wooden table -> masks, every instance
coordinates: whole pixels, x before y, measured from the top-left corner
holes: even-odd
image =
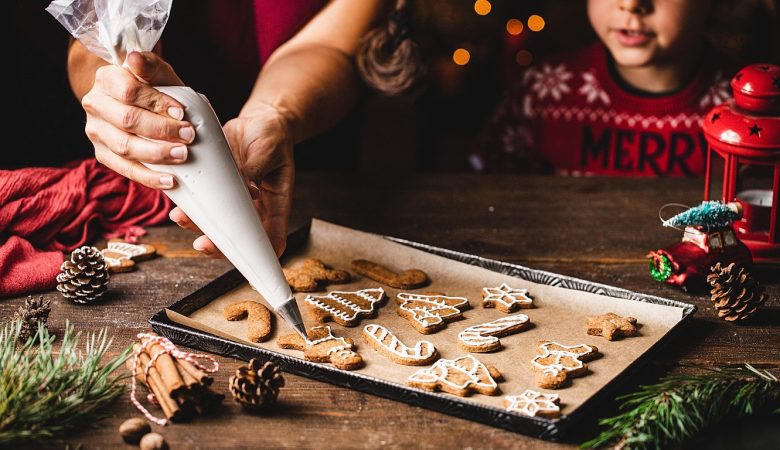
[[[663,357],[652,362],[642,378],[624,389],[633,390],[639,382],[654,382],[662,374],[681,370],[676,364],[737,365],[747,361],[759,367],[780,367],[780,288],[777,268],[760,271],[770,297],[764,310],[749,325],[731,325],[716,317],[707,297],[694,297],[651,280],[645,253],[680,239],[679,232],[660,227],[657,208],[670,201],[696,205],[702,193],[701,180],[675,180],[592,178],[562,178],[456,175],[402,175],[302,174],[298,176],[293,227],[313,216],[354,228],[394,236],[601,282],[692,303],[700,308],[696,316]],[[594,433],[594,423],[583,424],[570,443],[550,443],[401,403],[288,374],[287,383],[280,397],[281,405],[273,415],[247,416],[233,401],[226,400],[222,414],[160,429],[174,449],[190,448],[291,447],[338,448],[365,447],[509,448],[538,449],[571,447]],[[155,245],[163,257],[141,264],[137,272],[113,276],[108,298],[99,305],[77,306],[53,292],[48,295],[54,302],[49,324],[56,333],[68,318],[80,330],[94,331],[107,326],[116,336],[114,350],[131,342],[137,332],[148,331],[147,319],[160,309],[205,284],[230,268],[227,262],[203,257],[191,249],[192,234],[171,225],[151,229],[144,242]],[[704,438],[707,448],[733,448],[750,441],[754,447],[780,441],[777,425],[768,418],[726,427],[724,433],[711,432]],[[124,419],[137,415],[126,394],[112,409],[113,417],[104,421],[98,429],[72,436],[67,442],[90,448],[109,448],[122,445],[116,429]],[[227,379],[241,363],[219,356],[221,368],[214,385],[226,393]],[[11,315],[23,298],[0,301],[2,318]],[[600,415],[614,414],[613,406],[605,405]]]

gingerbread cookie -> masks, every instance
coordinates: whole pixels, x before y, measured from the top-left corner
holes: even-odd
[[[414,289],[422,287],[429,283],[429,279],[426,273],[417,269],[412,269],[406,270],[400,273],[395,273],[388,268],[379,264],[365,260],[355,260],[351,262],[354,271],[364,276],[373,280],[397,289]]]
[[[583,362],[597,357],[598,351],[596,347],[583,344],[572,346],[567,346],[551,341],[541,341],[538,348],[539,354],[532,359],[532,366],[536,374],[536,381],[539,386],[546,389],[559,389],[568,379],[587,374],[587,365]]]
[[[372,288],[352,292],[340,291],[333,291],[324,296],[314,296],[310,295],[305,298],[305,302],[310,308],[313,314],[321,321],[331,320],[343,326],[351,327],[357,325],[363,317],[372,317],[376,312],[377,308],[383,304],[386,299],[385,291],[381,288]]]
[[[637,320],[632,317],[622,317],[609,311],[608,313],[598,316],[592,316],[587,318],[586,331],[588,335],[602,336],[611,341],[621,337],[633,336],[637,334],[638,330],[636,326]]]
[[[320,260],[310,258],[302,261],[299,265],[294,268],[283,268],[283,271],[289,285],[294,292],[309,292],[316,291],[321,284],[341,284],[348,283],[351,277],[348,271],[332,269]]]
[[[482,289],[483,303],[483,308],[496,308],[505,313],[510,313],[520,309],[533,308],[533,300],[528,294],[528,290],[513,288],[504,283],[497,287],[486,287]]]
[[[453,360],[440,359],[431,367],[419,370],[410,376],[406,382],[409,386],[435,391],[441,391],[460,396],[467,396],[473,391],[488,395],[496,395],[499,391],[496,379],[500,379],[501,376],[497,369],[485,365],[469,354]]]
[[[224,308],[223,313],[224,318],[229,321],[241,320],[246,317],[248,321],[247,330],[247,337],[249,341],[257,343],[266,341],[271,334],[272,326],[272,314],[263,304],[252,301],[242,301],[229,304]]]
[[[463,318],[462,311],[470,306],[468,300],[463,297],[451,297],[440,294],[427,294],[399,293],[396,298],[399,305],[398,314],[410,321],[414,328],[422,334],[429,334],[445,327],[447,323]]]
[[[542,416],[542,417],[553,418],[560,416],[560,398],[558,394],[544,394],[529,389],[519,395],[509,396],[505,396],[504,401],[504,406],[508,412],[512,412],[531,417]]]
[[[409,347],[404,344],[391,332],[386,328],[380,325],[374,324],[369,324],[364,327],[363,332],[363,340],[384,356],[399,364],[406,365],[427,365],[438,358],[438,352],[432,342],[422,340],[416,343],[413,347]]]
[[[156,255],[156,250],[154,246],[143,244],[132,244],[120,239],[110,239],[107,244],[107,248],[101,250],[105,260],[107,268],[114,273],[133,271],[137,261],[141,261],[149,259]]]
[[[528,316],[524,314],[514,314],[516,315],[505,316],[493,321],[468,327],[458,334],[459,345],[466,351],[474,353],[491,352],[501,348],[500,336],[504,336],[518,332],[527,327],[530,323]]]
[[[304,340],[298,333],[278,337],[277,342],[280,347],[286,349],[302,350],[306,360],[316,362],[329,362],[339,369],[346,370],[352,370],[360,367],[363,363],[362,357],[354,351],[353,341],[349,338],[335,337],[329,326],[320,326],[309,329],[309,340]]]

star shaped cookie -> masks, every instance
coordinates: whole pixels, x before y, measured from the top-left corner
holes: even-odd
[[[496,308],[503,312],[508,313],[514,312],[518,309],[533,308],[533,300],[528,294],[528,289],[518,289],[510,287],[506,283],[502,283],[499,287],[486,287],[482,289],[483,303],[483,308]]]
[[[590,335],[602,336],[611,341],[621,337],[633,336],[637,334],[637,320],[632,317],[622,317],[611,312],[597,316],[591,316],[587,318],[586,332]]]
[[[551,418],[560,416],[560,408],[559,406],[560,398],[558,394],[544,394],[529,389],[519,395],[509,396],[505,396],[504,401],[504,405],[507,411],[516,413],[527,416],[534,417],[539,416]]]

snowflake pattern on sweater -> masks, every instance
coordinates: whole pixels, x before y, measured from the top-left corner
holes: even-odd
[[[550,172],[573,175],[684,176],[699,176],[704,173],[707,145],[700,128],[700,119],[713,107],[730,98],[729,77],[706,64],[690,83],[675,93],[659,96],[640,95],[628,91],[617,82],[610,71],[607,51],[600,42],[583,50],[560,55],[541,62],[526,71],[517,87],[502,102],[478,142],[478,151],[471,155],[470,162],[475,169],[482,172]]]

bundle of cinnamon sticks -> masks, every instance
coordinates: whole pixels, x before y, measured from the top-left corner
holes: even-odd
[[[187,360],[175,358],[165,352],[160,344],[152,344],[144,348],[139,354],[135,376],[142,384],[148,382],[147,386],[156,398],[166,418],[174,422],[186,421],[196,414],[200,415],[209,413],[220,405],[225,396],[214,391],[210,387],[214,379]],[[159,352],[163,352],[156,360],[154,364],[150,369],[148,379],[145,378],[144,371],[154,355]],[[144,342],[133,344],[134,351],[138,352]],[[132,358],[126,362],[132,373]]]

